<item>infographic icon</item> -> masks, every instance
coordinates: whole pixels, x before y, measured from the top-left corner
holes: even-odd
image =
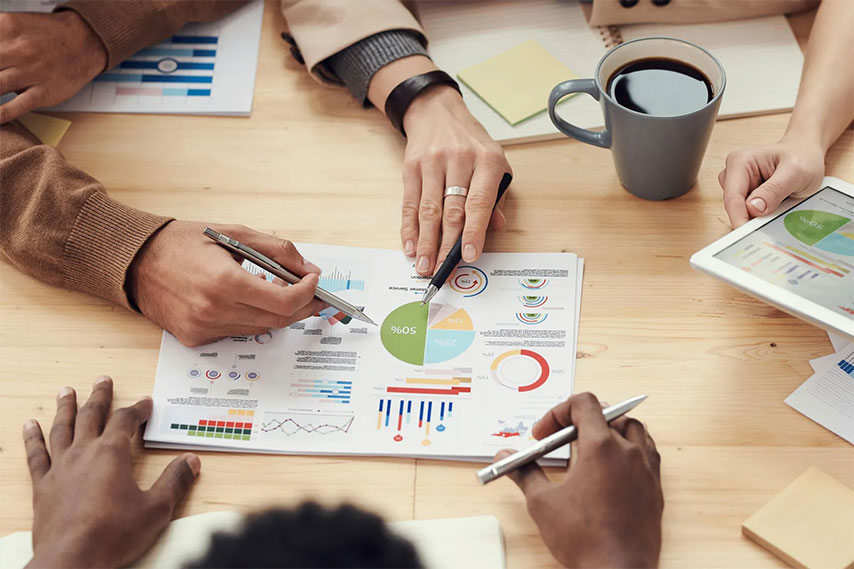
[[[450,280],[450,284],[452,289],[461,294],[466,298],[476,296],[480,294],[486,289],[488,282],[488,278],[485,272],[476,267],[467,265],[458,266]]]
[[[386,350],[394,357],[404,362],[415,365],[444,362],[463,354],[474,341],[475,335],[472,319],[466,311],[451,305],[431,302],[422,306],[418,300],[398,307],[387,316],[381,326],[381,341]]]

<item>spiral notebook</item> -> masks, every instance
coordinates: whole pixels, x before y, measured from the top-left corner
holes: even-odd
[[[723,63],[728,81],[719,114],[720,119],[789,111],[795,103],[803,60],[803,56],[785,17],[775,16],[740,21],[689,25],[646,24],[616,27],[590,28],[577,1],[557,0],[517,0],[501,2],[440,2],[423,0],[417,4],[418,14],[430,42],[429,49],[436,64],[453,76],[530,40],[535,40],[579,77],[592,77],[597,63],[607,49],[625,41],[648,36],[667,36],[685,39],[706,48]],[[496,140],[504,144],[538,141],[562,136],[553,126],[544,111],[512,126],[466,85],[461,85],[465,100],[470,110]],[[603,127],[602,113],[597,102],[584,94],[562,102],[559,111],[568,121],[585,128]],[[544,109],[549,93],[543,92]]]

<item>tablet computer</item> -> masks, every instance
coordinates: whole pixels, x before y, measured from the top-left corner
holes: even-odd
[[[747,293],[826,330],[854,339],[854,186],[836,178],[826,177],[817,193],[807,199],[788,199],[774,213],[751,221],[693,255],[690,262],[694,268],[714,276]]]

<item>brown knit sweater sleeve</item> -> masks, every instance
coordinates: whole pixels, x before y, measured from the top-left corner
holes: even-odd
[[[128,308],[132,308],[124,288],[128,267],[146,240],[171,219],[131,208],[109,198],[102,185],[90,176],[68,164],[54,148],[41,144],[16,121],[0,126],[0,256],[21,271],[50,284],[82,291],[104,298]]]
[[[74,10],[89,24],[105,45],[108,56],[107,69],[111,68],[141,49],[160,41],[172,35],[189,22],[207,22],[216,20],[246,4],[248,0],[71,0],[60,5],[57,10]]]

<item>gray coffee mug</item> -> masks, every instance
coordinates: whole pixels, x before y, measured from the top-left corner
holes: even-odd
[[[554,125],[563,133],[580,141],[611,150],[620,182],[631,193],[641,198],[651,200],[663,200],[683,195],[694,186],[719,108],[726,83],[725,71],[719,61],[706,50],[692,43],[675,38],[652,37],[633,40],[614,47],[605,54],[597,65],[594,79],[575,79],[562,82],[554,87],[549,98],[549,115]],[[643,114],[621,106],[606,93],[607,82],[614,73],[630,62],[650,58],[667,58],[687,63],[701,71],[712,82],[713,98],[703,107],[690,113],[672,116],[659,116]],[[562,98],[576,92],[586,93],[600,101],[604,116],[605,129],[601,132],[590,131],[571,124],[557,115],[555,107]]]

